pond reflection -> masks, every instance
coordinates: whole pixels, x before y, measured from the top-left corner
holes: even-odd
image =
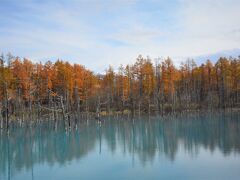
[[[1,132],[0,141],[0,179],[10,179],[18,176],[21,171],[32,173],[32,179],[34,176],[34,166],[40,164],[46,167],[51,167],[58,163],[61,167],[68,166],[69,162],[83,158],[87,161],[88,155],[97,153],[101,156],[101,152],[106,152],[114,157],[120,154],[120,158],[129,155],[129,162],[134,166],[134,162],[138,161],[142,167],[155,160],[160,156],[164,156],[168,161],[175,162],[177,152],[184,152],[191,158],[197,157],[200,149],[208,150],[213,153],[217,150],[221,151],[222,156],[226,156],[234,154],[239,156],[240,148],[240,118],[239,113],[223,114],[196,115],[187,117],[169,118],[162,120],[158,118],[127,120],[107,120],[102,124],[92,121],[81,123],[77,130],[73,130],[67,133],[62,130],[52,130],[46,125],[42,125],[37,128],[28,128],[12,129],[8,137],[5,132]],[[93,163],[100,163],[97,161]]]

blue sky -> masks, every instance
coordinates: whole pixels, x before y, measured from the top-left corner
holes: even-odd
[[[116,67],[120,64],[133,63],[139,54],[148,55],[152,58],[171,56],[176,64],[188,57],[203,57],[213,53],[230,52],[235,51],[240,52],[240,1],[238,0],[130,0],[19,0],[0,0],[0,51],[5,53],[10,52],[21,57],[26,57],[38,61],[55,60],[58,58],[67,60],[73,63],[80,63],[97,72],[101,72],[109,65]]]

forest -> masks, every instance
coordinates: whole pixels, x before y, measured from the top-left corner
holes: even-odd
[[[148,57],[144,57],[140,55],[136,58],[135,63],[126,66],[120,65],[119,69],[113,69],[110,65],[106,70],[104,74],[97,74],[81,65],[77,64],[72,64],[66,61],[58,60],[55,62],[48,61],[45,63],[35,63],[29,59],[16,57],[9,53],[0,57],[0,123],[1,128],[8,128],[12,122],[22,123],[27,122],[34,123],[42,121],[44,119],[51,119],[56,126],[59,121],[64,122],[64,127],[71,127],[80,119],[98,118],[110,115],[117,116],[126,115],[130,117],[140,116],[144,114],[162,116],[168,114],[203,110],[236,109],[240,107],[240,58],[222,57],[214,64],[210,59],[200,65],[196,64],[193,59],[188,59],[179,66],[175,66],[170,58],[152,60]]]

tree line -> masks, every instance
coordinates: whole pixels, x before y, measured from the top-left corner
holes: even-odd
[[[120,115],[139,116],[142,114],[150,114],[163,115],[169,113],[175,113],[192,110],[209,110],[231,108],[236,108],[240,107],[240,58],[222,57],[214,64],[209,60],[199,66],[190,58],[177,67],[173,63],[171,58],[159,59],[151,60],[149,57],[137,56],[135,63],[125,66],[121,65],[118,69],[114,70],[110,65],[104,74],[96,74],[83,66],[78,64],[71,64],[65,61],[59,60],[55,62],[35,63],[28,59],[24,58],[14,57],[9,52],[6,56],[2,55],[0,58],[0,92],[1,128],[6,127],[8,128],[11,121],[16,121],[21,123],[25,121],[31,122],[40,121],[45,117],[53,119],[56,125],[58,120],[63,118],[64,126],[67,127],[76,124],[79,118],[89,119],[93,116],[97,118],[104,115]]]

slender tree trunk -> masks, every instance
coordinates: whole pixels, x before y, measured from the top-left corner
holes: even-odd
[[[110,92],[108,92],[107,99],[108,99],[107,106],[107,113],[109,117],[110,114],[110,102],[111,104],[110,96]]]
[[[2,112],[0,115],[0,129],[3,129],[3,121]]]
[[[134,117],[134,107],[133,94],[133,88],[132,79],[130,76],[130,98],[131,112],[131,116]]]
[[[4,85],[4,91],[5,105],[5,111],[4,109],[5,113],[6,125],[7,131],[9,131],[9,108],[8,95],[7,86],[7,82],[5,82]]]
[[[54,129],[57,129],[57,115],[56,111],[57,111],[56,105],[57,101],[56,103],[56,97],[54,97],[54,103],[53,101],[54,105]]]
[[[101,108],[100,96],[98,96],[98,99],[96,111],[96,117],[99,121],[100,120],[100,116]]]
[[[67,119],[65,110],[63,102],[63,98],[61,95],[60,97],[61,109],[64,122],[65,130],[67,130]]]
[[[31,86],[29,83],[29,95],[28,99],[29,113],[29,119],[32,124],[32,107],[31,94]]]
[[[86,118],[87,122],[89,117],[89,113],[88,100],[88,93],[86,89],[86,98],[85,102],[86,100],[85,105]]]
[[[151,109],[151,105],[150,94],[148,97],[148,114],[150,117]]]
[[[142,75],[140,75],[139,82],[139,103],[138,107],[139,105],[138,109],[139,113],[138,111],[139,115],[139,119],[141,115],[141,110],[142,96],[143,87],[142,78],[143,80]]]
[[[156,78],[157,82],[157,86],[156,84],[157,89],[156,90],[156,97],[157,101],[156,99],[157,105],[157,113],[159,116],[161,109],[161,103],[160,98],[161,100],[160,94],[161,96],[161,91],[160,87],[162,86],[160,86],[161,80],[160,69],[159,65],[156,65],[156,72],[157,80]]]

